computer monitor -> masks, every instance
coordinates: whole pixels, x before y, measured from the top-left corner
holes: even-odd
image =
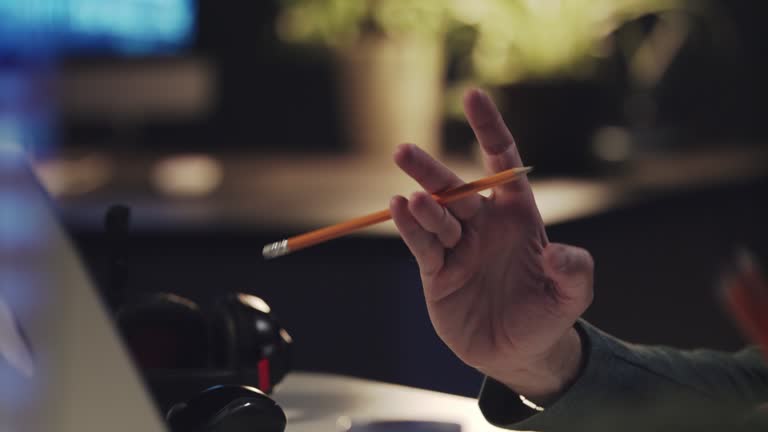
[[[193,36],[196,12],[196,2],[192,0],[121,0],[117,2],[100,0],[0,0],[0,54],[22,57],[52,56],[72,54],[105,53],[120,55],[142,55],[172,53],[188,43]]]
[[[23,159],[21,152],[5,143],[0,150],[0,276],[0,430],[24,432],[40,431],[71,432],[96,431],[125,432],[165,430],[161,416],[154,406],[94,287],[64,230],[54,214],[51,201]]]

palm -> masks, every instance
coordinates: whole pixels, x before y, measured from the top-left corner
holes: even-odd
[[[551,309],[547,303],[550,299],[541,295],[550,283],[544,275],[541,254],[547,242],[543,226],[537,212],[529,212],[529,203],[507,202],[502,198],[493,197],[483,200],[481,211],[465,225],[465,234],[446,260],[441,270],[423,280],[429,313],[437,332],[447,345],[467,363],[479,367],[499,354],[516,350],[516,356],[534,357],[548,346],[551,338],[541,338],[534,329],[545,327],[537,325],[538,319],[550,319],[540,312]]]

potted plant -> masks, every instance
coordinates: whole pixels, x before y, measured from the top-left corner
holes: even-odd
[[[680,8],[684,0],[330,0],[282,0],[283,9],[278,24],[278,31],[284,40],[321,45],[331,49],[337,61],[342,103],[348,135],[361,154],[379,156],[390,153],[395,144],[405,141],[415,142],[436,154],[440,153],[440,132],[446,105],[449,113],[461,112],[456,94],[469,83],[491,89],[524,83],[559,82],[585,82],[592,78],[608,51],[608,36],[624,23],[646,14],[656,14]],[[453,85],[448,86],[446,76],[447,64],[451,65]]]

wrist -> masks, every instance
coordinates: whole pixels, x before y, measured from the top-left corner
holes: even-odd
[[[583,360],[582,343],[581,338],[575,328],[571,327],[550,350],[536,361],[525,367],[497,377],[491,376],[512,390],[539,405],[546,405],[553,401],[569,387],[576,379],[581,369]]]

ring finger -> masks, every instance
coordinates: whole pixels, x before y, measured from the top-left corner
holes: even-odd
[[[425,192],[417,192],[412,195],[408,205],[413,216],[424,229],[436,235],[442,245],[447,248],[454,248],[461,238],[462,229],[461,225],[454,215],[445,207],[437,203],[432,196]]]

